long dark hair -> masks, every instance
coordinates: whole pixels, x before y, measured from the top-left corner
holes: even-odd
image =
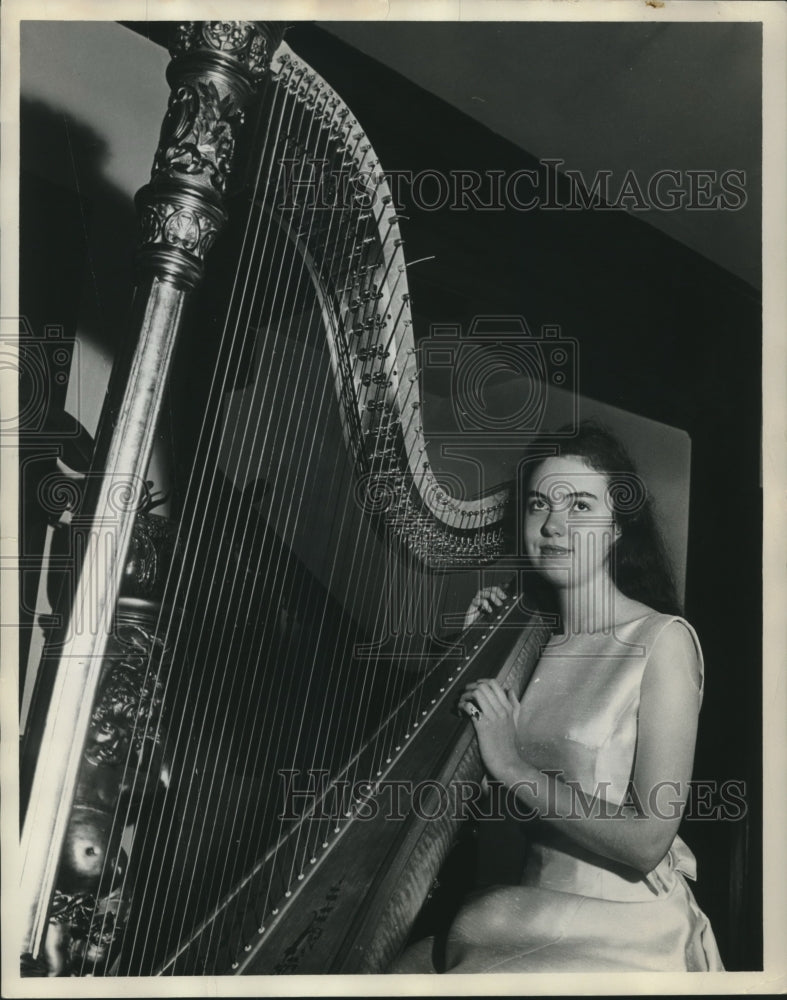
[[[613,582],[623,594],[665,614],[679,614],[681,609],[670,564],[662,538],[655,521],[652,501],[632,459],[622,444],[606,426],[594,419],[581,422],[577,432],[568,439],[563,436],[570,428],[560,428],[554,436],[546,435],[537,441],[520,467],[518,486],[517,516],[521,519],[534,472],[543,460],[551,455],[580,458],[591,468],[607,477],[613,516],[622,531],[608,552],[608,569]]]

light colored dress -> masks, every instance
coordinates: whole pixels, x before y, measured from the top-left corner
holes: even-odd
[[[696,859],[678,836],[665,857],[647,877],[580,847],[547,822],[525,823],[526,833],[533,834],[521,886],[494,887],[468,900],[450,928],[445,950],[448,972],[628,971],[717,971],[723,968],[709,921],[697,904],[686,880],[696,878]],[[634,763],[641,682],[650,651],[664,628],[686,627],[695,643],[702,677],[702,657],[696,634],[686,620],[654,612],[616,628],[614,635],[573,638],[569,656],[556,635],[547,645],[522,701],[518,731],[526,759],[539,769],[558,769],[589,795],[602,783],[601,792],[608,803],[624,803]],[[667,788],[662,801],[670,802]]]

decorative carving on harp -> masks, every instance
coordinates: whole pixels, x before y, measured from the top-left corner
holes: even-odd
[[[498,673],[521,690],[546,632],[517,599],[466,647],[425,643],[397,596],[429,608],[435,582],[450,570],[490,562],[504,555],[505,490],[475,501],[453,495],[430,466],[421,423],[418,371],[402,242],[384,175],[364,134],[337,94],[289,49],[276,26],[247,22],[181,24],[168,74],[172,92],[150,183],[138,196],[142,232],[136,314],[139,339],[131,362],[117,367],[97,446],[98,491],[86,500],[84,558],[65,634],[52,637],[47,655],[57,664],[50,690],[37,693],[39,722],[22,842],[26,969],[34,973],[133,975],[382,971],[399,951],[465,812],[445,799],[481,771],[472,727],[455,713],[456,695],[472,677]],[[179,517],[173,525],[146,510],[143,484],[178,331],[191,307],[175,366],[204,348],[207,396],[194,403],[193,457],[179,488]],[[381,801],[383,790],[429,778],[419,810]],[[248,160],[248,182],[227,217],[225,198],[236,160]],[[231,294],[217,331],[209,303],[223,282]],[[227,232],[210,256],[206,290],[196,292],[207,253],[226,223]],[[78,629],[90,609],[94,626]]]

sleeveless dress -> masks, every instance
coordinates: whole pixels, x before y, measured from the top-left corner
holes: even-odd
[[[697,904],[685,879],[696,879],[696,862],[689,848],[677,835],[667,855],[647,876],[581,848],[545,821],[522,822],[530,843],[521,886],[493,887],[473,896],[462,908],[451,926],[445,944],[446,972],[723,971],[723,967],[710,923]],[[654,612],[617,628],[612,636],[583,638],[564,656],[560,636],[553,637],[542,655],[523,698],[518,730],[526,758],[537,768],[561,770],[563,779],[573,779],[588,796],[602,783],[603,797],[611,803],[623,803],[633,768],[636,744],[640,686],[650,651],[665,627],[686,627],[695,643],[702,677],[702,655],[695,632],[684,619]]]

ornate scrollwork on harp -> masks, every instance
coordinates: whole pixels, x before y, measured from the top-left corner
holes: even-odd
[[[170,771],[164,693],[169,678],[170,658],[155,630],[159,609],[157,602],[165,572],[172,559],[172,526],[155,514],[137,515],[122,591],[117,607],[77,778],[77,786],[65,836],[46,938],[46,957],[50,974],[77,974],[86,969],[107,971],[124,932],[135,878],[133,845],[135,829],[150,812],[160,785],[166,787]],[[138,781],[140,773],[149,780]]]
[[[324,334],[334,415],[353,476],[352,495],[336,521],[352,520],[355,547],[385,539],[387,556],[440,572],[491,561],[502,555],[505,490],[471,501],[449,487],[432,468],[421,421],[418,366],[402,238],[384,174],[364,133],[338,95],[282,42],[279,29],[246,21],[179,25],[168,75],[172,92],[150,183],[139,192],[141,284],[137,303],[140,337],[121,401],[108,407],[101,466],[111,474],[143,475],[186,296],[202,277],[206,255],[226,221],[225,198],[254,89],[265,78],[256,125],[249,219],[234,274],[248,275],[252,294],[228,305],[215,384],[204,410],[218,414],[248,361],[255,336],[262,363],[251,378],[249,413],[206,422],[205,465],[190,476],[173,564],[140,528],[132,546],[133,511],[113,532],[111,561],[88,553],[74,606],[99,589],[99,633],[62,656],[56,690],[70,692],[65,711],[53,697],[28,817],[46,815],[47,854],[36,857],[28,831],[25,885],[31,916],[26,951],[38,957],[45,937],[65,973],[177,974],[381,971],[394,956],[427,893],[461,815],[433,823],[359,825],[352,810],[328,830],[303,815],[282,817],[270,790],[284,767],[327,756],[335,779],[400,780],[406,773],[445,782],[479,773],[472,729],[452,712],[453,700],[468,678],[505,670],[513,687],[524,685],[545,632],[519,609],[507,609],[506,627],[479,636],[474,650],[455,651],[429,672],[389,674],[370,656],[363,676],[351,661],[367,637],[363,622],[334,601],[335,559],[322,580],[310,579],[255,504],[234,494],[264,481],[278,427],[289,361],[275,368],[283,340],[309,351],[308,337],[295,338],[290,317],[302,279],[315,303],[303,309],[307,334],[316,315]],[[96,833],[90,857],[101,875],[69,882],[61,843],[69,824],[83,844],[89,815]],[[294,635],[291,610],[300,596],[316,605],[317,638],[335,643],[330,655]],[[258,464],[225,489],[203,471],[219,458],[229,465],[236,439]],[[157,913],[168,936],[159,942],[133,907]],[[133,562],[137,602],[120,599],[125,568]],[[59,771],[51,759],[67,731],[74,748]],[[272,265],[281,300],[260,303]],[[303,192],[331,200],[360,189],[324,211]],[[150,594],[153,564],[166,579],[161,593]],[[62,802],[47,809],[45,790],[54,784]],[[236,504],[219,524],[219,512],[228,493]],[[364,871],[358,882],[343,875],[350,862]],[[363,591],[368,566],[351,562]],[[309,400],[310,417],[318,424],[325,414]],[[94,505],[101,525],[102,497]]]
[[[404,245],[386,177],[363,130],[336,93],[283,43],[273,61],[271,81],[290,101],[308,107],[309,117],[287,117],[288,129],[261,168],[274,178],[274,191],[264,208],[282,226],[310,269],[325,323],[347,447],[357,466],[359,502],[383,529],[426,565],[433,568],[490,562],[503,553],[503,537],[499,526],[508,497],[504,489],[478,501],[457,497],[432,469],[422,428],[418,360],[413,334]]]

